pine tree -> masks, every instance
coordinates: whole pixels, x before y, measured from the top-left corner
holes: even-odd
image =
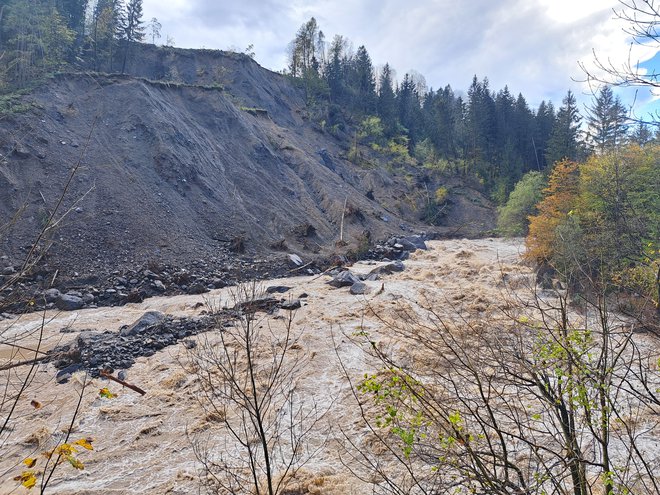
[[[142,18],[143,14],[142,7],[142,0],[128,0],[128,2],[121,12],[119,20],[119,36],[124,42],[124,52],[122,66],[122,72],[124,74],[130,48],[136,42],[144,41],[145,33],[145,27]]]
[[[563,100],[563,104],[557,113],[546,151],[546,160],[549,165],[563,159],[574,160],[578,160],[582,154],[579,139],[581,117],[578,110],[575,95],[569,90]]]
[[[546,160],[546,152],[547,146],[554,124],[556,116],[552,102],[548,102],[542,101],[539,106],[535,114],[534,123],[533,145],[536,157],[535,159],[541,169],[545,169],[548,164]]]
[[[397,128],[397,116],[396,97],[393,88],[393,73],[388,63],[383,68],[380,75],[378,87],[378,99],[377,106],[378,114],[381,119],[386,137],[391,137],[395,135]]]
[[[627,118],[626,111],[619,98],[614,95],[610,87],[605,84],[595,97],[593,106],[588,109],[587,121],[589,126],[588,136],[591,144],[597,152],[602,153],[607,150],[616,148],[623,143],[627,130],[626,122]]]
[[[93,47],[94,69],[98,71],[103,67],[103,60],[106,60],[107,69],[112,73],[113,67],[113,62],[116,45],[120,32],[120,22],[122,6],[119,0],[98,0],[98,1],[92,13],[92,21],[91,32]]]
[[[355,90],[356,106],[362,113],[369,114],[375,109],[376,92],[375,91],[375,77],[371,59],[365,47],[363,45],[358,48],[355,60]]]
[[[404,79],[398,89],[396,96],[399,121],[404,128],[408,131],[409,144],[411,150],[420,137],[421,121],[421,112],[419,96],[416,85],[409,74],[405,74]]]
[[[633,129],[630,135],[630,140],[638,145],[643,146],[649,142],[653,141],[653,134],[648,125],[644,122],[639,122]]]

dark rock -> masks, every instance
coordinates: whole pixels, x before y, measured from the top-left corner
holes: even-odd
[[[70,379],[73,373],[74,373],[82,368],[81,364],[72,364],[60,370],[56,375],[56,382],[59,384],[67,383]]]
[[[13,150],[13,154],[17,157],[23,159],[27,158],[31,155],[30,154],[29,150],[22,145],[17,143],[14,148]]]
[[[303,265],[303,261],[298,255],[294,254],[288,254],[288,258],[291,265],[295,267],[299,267]]]
[[[126,298],[126,302],[133,303],[137,303],[141,302],[145,299],[146,295],[144,291],[137,289],[133,289],[127,294]]]
[[[262,311],[269,312],[279,304],[279,300],[271,297],[265,297],[267,298],[256,299],[251,301],[243,302],[236,304],[233,308],[233,310],[251,313],[253,312]]]
[[[84,302],[82,298],[74,295],[68,294],[61,294],[59,298],[55,302],[56,307],[61,310],[66,311],[71,311],[80,309],[84,306]]]
[[[210,284],[214,287],[212,288],[218,289],[226,287],[228,285],[226,281],[220,278],[213,278]]]
[[[368,289],[367,285],[362,282],[355,282],[350,288],[350,293],[354,295],[362,295],[366,293]]]
[[[187,293],[190,294],[196,295],[201,294],[208,292],[208,290],[206,286],[199,282],[194,284],[188,288]]]
[[[100,341],[102,334],[97,332],[89,331],[84,331],[79,334],[77,341],[77,348],[83,348],[93,346],[95,342]]]
[[[8,266],[2,269],[2,275],[11,275],[15,273],[16,271],[14,267],[12,266]]]
[[[291,288],[292,287],[284,286],[270,286],[266,288],[266,293],[270,294],[277,293],[284,293],[288,292]]]
[[[301,301],[298,299],[294,299],[289,301],[283,302],[280,306],[282,309],[291,311],[294,310],[301,308]]]
[[[428,248],[423,237],[419,235],[411,235],[413,236],[408,236],[402,239],[401,242],[405,242],[404,241],[413,245],[418,249],[425,250],[429,249]]]
[[[348,270],[346,270],[334,276],[332,280],[327,283],[334,287],[338,288],[342,287],[351,286],[356,283],[360,281],[355,275]]]
[[[166,317],[163,313],[156,311],[150,311],[146,313],[132,324],[127,327],[121,329],[120,335],[125,336],[135,336],[153,327],[162,323]]]
[[[306,293],[302,293],[297,297],[300,299],[308,298],[310,296]]]
[[[51,303],[56,301],[61,295],[61,293],[58,289],[52,288],[51,289],[47,289],[44,293],[44,297],[47,303]]]
[[[166,291],[166,287],[165,286],[161,280],[155,280],[151,285],[154,289],[160,292],[164,292]]]
[[[84,303],[87,305],[93,303],[95,298],[93,297],[95,296],[90,293],[85,293],[82,298]]]
[[[367,275],[366,280],[374,280],[373,278],[369,278],[375,275],[392,274],[392,273],[404,271],[405,267],[401,261],[396,261],[380,266],[374,269]]]

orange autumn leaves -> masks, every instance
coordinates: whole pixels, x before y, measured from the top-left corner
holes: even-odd
[[[641,295],[660,309],[660,193],[660,144],[648,144],[642,147],[631,145],[606,153],[592,155],[584,164],[565,160],[556,163],[548,179],[548,186],[544,191],[544,197],[537,206],[538,214],[530,217],[529,234],[526,240],[527,258],[537,263],[547,263],[556,268],[587,276],[613,289]]]
[[[527,248],[527,257],[538,262],[545,262],[551,259],[556,245],[556,229],[568,216],[575,204],[579,186],[579,164],[565,159],[556,163],[549,177],[548,186],[544,192],[544,198],[537,207],[538,214],[530,217],[529,232],[526,242]]]

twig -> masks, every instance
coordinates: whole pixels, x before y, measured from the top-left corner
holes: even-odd
[[[313,261],[299,267],[289,270],[289,273],[295,272],[303,269],[313,264],[315,262]]]
[[[45,360],[50,356],[43,356],[38,358],[27,360],[11,363],[1,366],[0,367],[0,371],[6,371],[18,367],[26,365],[33,365]],[[29,349],[33,352],[41,352],[41,351]]]
[[[134,385],[128,383],[124,381],[117,378],[105,370],[101,370],[100,375],[105,378],[109,379],[126,387],[140,394],[141,395],[145,395],[146,393],[144,390]]]

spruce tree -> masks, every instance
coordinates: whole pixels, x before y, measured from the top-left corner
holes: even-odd
[[[626,111],[619,98],[613,94],[612,89],[605,84],[594,98],[594,103],[588,110],[587,120],[589,127],[588,135],[590,143],[597,152],[601,153],[619,146],[623,143],[627,130],[627,118]]]
[[[548,164],[553,164],[561,159],[577,160],[581,157],[582,153],[579,140],[580,130],[580,123],[582,118],[579,113],[575,97],[571,91],[569,90],[563,100],[563,104],[557,113],[546,151],[546,160]]]

